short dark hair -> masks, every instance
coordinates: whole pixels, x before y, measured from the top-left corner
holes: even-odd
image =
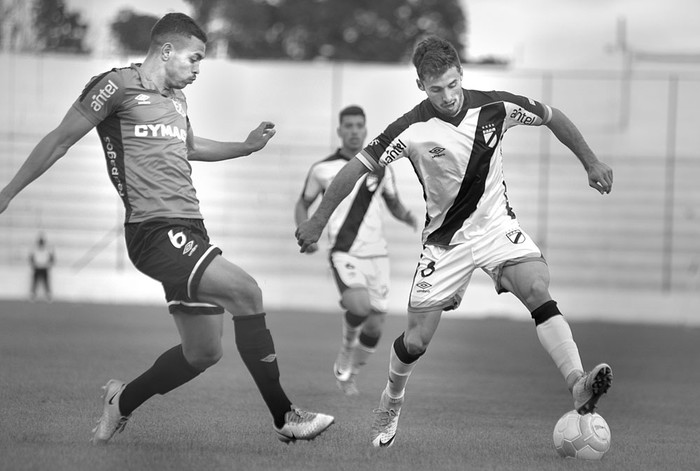
[[[417,43],[414,50],[412,61],[420,80],[429,77],[435,77],[441,75],[452,67],[457,67],[457,70],[461,72],[461,64],[458,53],[451,43],[437,36],[428,36]]]
[[[196,23],[191,17],[182,13],[168,13],[155,23],[151,31],[151,44],[161,45],[172,40],[173,36],[179,36],[188,38],[193,36],[206,44],[207,38],[206,34]]]
[[[344,116],[361,116],[366,119],[365,113],[361,107],[356,105],[351,105],[342,109],[339,114],[339,122],[342,122]]]

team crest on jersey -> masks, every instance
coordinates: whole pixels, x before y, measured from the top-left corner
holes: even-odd
[[[184,109],[181,103],[178,101],[174,99],[171,99],[172,103],[173,102],[175,109],[181,116],[186,117],[186,114]]]
[[[526,238],[524,234],[518,229],[510,231],[506,234],[507,238],[514,244],[521,244],[525,242]]]
[[[494,123],[490,123],[482,126],[482,130],[484,141],[488,147],[493,148],[497,145],[498,141],[498,135],[496,132],[496,127]]]
[[[373,173],[369,173],[366,178],[366,182],[365,183],[367,188],[371,193],[375,192],[379,184],[379,179],[377,175]]]

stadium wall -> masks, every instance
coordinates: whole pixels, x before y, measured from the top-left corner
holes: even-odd
[[[503,89],[541,100],[565,111],[580,128],[593,148],[615,171],[614,193],[601,197],[587,186],[585,174],[577,160],[545,129],[516,128],[508,132],[503,148],[509,196],[525,230],[541,245],[552,270],[552,291],[650,294],[667,301],[672,297],[693,298],[700,289],[700,225],[698,180],[700,176],[699,141],[694,115],[700,104],[700,77],[659,72],[634,75],[628,84],[615,72],[549,72],[483,68],[465,70],[465,86],[480,89]],[[293,207],[309,166],[336,148],[337,111],[346,104],[356,103],[366,108],[370,138],[423,98],[408,66],[206,60],[199,80],[186,90],[194,132],[206,138],[241,141],[262,119],[276,122],[278,133],[266,148],[253,156],[227,163],[193,164],[193,173],[210,233],[227,255],[275,292],[270,301],[284,304],[284,298],[333,310],[337,301],[324,255],[306,256],[299,254],[293,237]],[[108,180],[97,136],[94,131],[78,143],[64,158],[18,197],[0,220],[0,272],[4,274],[0,297],[16,296],[26,291],[26,278],[14,276],[26,267],[27,253],[38,231],[45,231],[57,252],[56,292],[83,296],[111,290],[89,288],[90,281],[103,277],[108,285],[128,285],[105,298],[162,299],[156,287],[154,297],[141,293],[143,277],[132,270],[121,241],[123,210]],[[32,56],[0,55],[0,185],[6,184],[39,139],[56,125],[90,78],[114,66],[127,66],[129,61],[110,61],[63,56]],[[397,309],[402,310],[420,246],[418,234],[387,218]],[[421,192],[409,163],[402,160],[394,164],[402,199],[418,215],[424,212]],[[489,296],[463,310],[509,310]],[[490,293],[489,281],[477,275],[474,285]],[[631,96],[629,109],[623,105],[624,86]],[[631,302],[635,309],[650,302]]]

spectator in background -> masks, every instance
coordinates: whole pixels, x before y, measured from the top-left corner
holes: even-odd
[[[30,297],[33,302],[37,299],[37,291],[40,284],[43,288],[45,299],[50,302],[52,299],[52,294],[50,280],[50,271],[55,262],[55,257],[53,249],[47,244],[45,235],[40,233],[29,255],[29,259],[32,270],[31,292]]]

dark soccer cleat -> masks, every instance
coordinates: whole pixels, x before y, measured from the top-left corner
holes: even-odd
[[[574,406],[577,412],[582,415],[593,412],[600,398],[608,391],[612,384],[613,376],[611,368],[608,364],[603,363],[598,365],[589,372],[581,376],[576,382],[573,387],[572,393],[574,400]]]

